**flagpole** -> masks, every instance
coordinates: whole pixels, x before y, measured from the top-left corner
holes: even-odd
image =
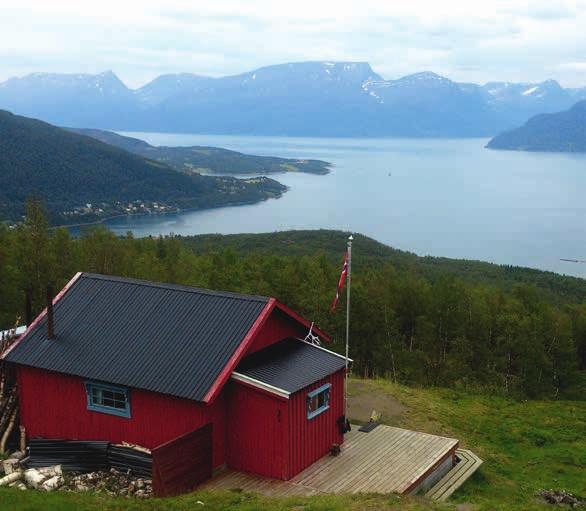
[[[344,393],[344,416],[348,422],[347,412],[348,406],[348,372],[349,349],[350,315],[351,280],[351,270],[352,248],[353,237],[351,234],[348,239],[347,248],[348,263],[347,282],[346,326],[346,336],[345,359],[345,370]]]

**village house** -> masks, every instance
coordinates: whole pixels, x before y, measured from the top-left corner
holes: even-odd
[[[135,470],[152,476],[154,495],[163,496],[188,491],[201,484],[208,489],[240,488],[280,495],[338,492],[421,493],[442,500],[449,497],[483,462],[470,451],[459,448],[459,440],[372,423],[350,431],[345,413],[345,376],[351,360],[325,348],[330,336],[275,299],[79,272],[2,355],[16,369],[21,431],[26,434],[31,462],[36,466],[63,463],[76,470],[110,467]]]
[[[22,423],[29,439],[106,440],[115,443],[127,442],[151,449],[177,441],[189,458],[182,461],[180,453],[174,462],[183,466],[183,486],[192,487],[211,475],[214,468],[224,466],[286,481],[329,452],[332,446],[343,443],[343,413],[345,357],[303,340],[311,327],[309,322],[273,298],[258,297],[79,272],[56,297],[52,309],[41,314],[4,356],[5,360],[16,365]],[[313,331],[326,343],[330,338],[314,326]],[[164,486],[165,473],[160,474],[159,486]],[[157,471],[153,465],[153,478],[156,487]]]

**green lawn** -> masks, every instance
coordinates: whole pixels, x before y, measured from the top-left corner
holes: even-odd
[[[371,397],[392,395],[408,408],[403,414],[386,421],[390,424],[458,438],[462,447],[470,448],[485,461],[483,466],[450,500],[454,503],[475,503],[479,509],[547,509],[552,508],[535,497],[536,491],[542,488],[564,489],[578,495],[586,496],[586,401],[517,401],[503,398],[442,389],[415,389],[380,381],[361,381],[360,392]]]
[[[308,511],[331,510],[429,510],[456,509],[460,511],[485,510],[539,510],[554,509],[534,496],[539,488],[564,489],[579,495],[586,495],[586,402],[568,401],[517,401],[444,389],[415,389],[380,381],[353,380],[350,389],[354,401],[362,397],[381,409],[386,400],[398,400],[403,406],[395,413],[381,419],[390,424],[460,438],[462,446],[470,448],[486,462],[479,470],[444,506],[420,498],[391,496],[326,496],[302,498],[275,499],[236,491],[217,493],[198,492],[177,498],[143,501],[94,495],[55,493],[49,494],[0,488],[0,510],[58,510],[62,511],[107,510],[163,510],[167,511],[203,509],[248,511],[257,510],[269,511],[284,510]]]

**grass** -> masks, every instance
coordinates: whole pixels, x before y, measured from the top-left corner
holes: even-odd
[[[197,492],[176,498],[144,500],[113,498],[98,495],[65,493],[54,493],[46,494],[35,491],[23,491],[10,489],[0,491],[0,509],[15,511],[139,511],[192,511],[196,510],[279,511],[283,510],[306,511],[330,511],[334,510],[355,511],[420,511],[449,509],[448,507],[435,504],[420,498],[404,498],[397,496],[370,495],[357,497],[347,496],[294,497],[277,499],[244,492],[231,491],[217,492]]]
[[[431,510],[546,510],[552,508],[534,495],[542,488],[564,489],[578,495],[586,496],[586,436],[584,432],[586,421],[586,401],[517,401],[495,396],[478,395],[463,391],[409,388],[383,381],[353,380],[349,389],[354,399],[367,398],[374,407],[392,398],[405,406],[400,412],[381,420],[389,424],[459,438],[462,446],[470,448],[484,460],[484,466],[445,504],[434,503],[422,498],[390,495],[363,495],[355,496],[335,495],[278,499],[238,491],[218,492],[198,492],[175,498],[143,501],[88,494],[57,493],[45,494],[39,492],[0,488],[0,510],[112,511],[151,510],[171,511],[201,509],[235,511],[275,511],[286,510],[305,511],[348,510],[352,511],[397,510],[408,511]]]
[[[517,401],[500,397],[474,394],[446,389],[415,389],[380,381],[360,381],[360,392],[372,396],[392,396],[406,406],[407,411],[385,422],[394,425],[459,438],[463,447],[470,448],[486,462],[480,469],[450,500],[454,503],[474,503],[480,510],[505,509],[548,509],[552,507],[535,498],[535,493],[542,488],[564,489],[578,495],[586,496],[586,434],[586,401]]]

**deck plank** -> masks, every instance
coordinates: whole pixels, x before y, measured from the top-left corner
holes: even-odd
[[[289,481],[281,481],[227,469],[220,471],[210,480],[203,484],[202,488],[209,490],[239,488],[275,496],[298,495],[309,495],[321,493],[358,493],[363,492],[386,493],[404,493],[416,481],[428,472],[437,462],[445,457],[457,444],[457,440],[384,425],[380,425],[369,433],[359,432],[356,426],[346,436],[338,456],[326,456],[310,466]]]

